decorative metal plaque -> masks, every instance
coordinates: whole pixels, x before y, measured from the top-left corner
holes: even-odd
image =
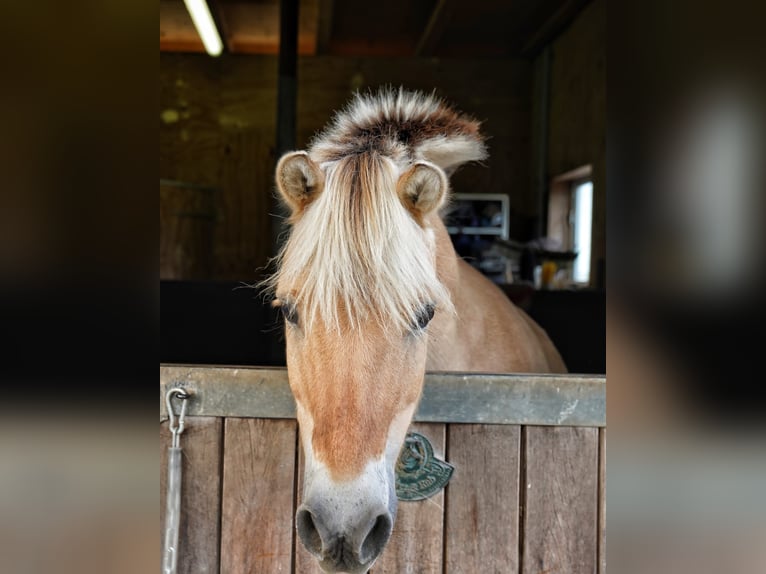
[[[398,499],[408,501],[422,500],[436,494],[445,487],[452,475],[454,468],[451,464],[440,460],[434,456],[432,446],[426,437],[418,433],[411,432],[407,435],[396,465],[396,492]]]

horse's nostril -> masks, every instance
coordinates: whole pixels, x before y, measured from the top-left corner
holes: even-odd
[[[382,552],[391,534],[393,525],[390,516],[386,513],[378,516],[369,532],[367,534],[361,546],[359,559],[361,563],[366,563],[375,558]]]
[[[366,572],[383,550],[390,537],[393,525],[393,516],[383,508],[378,507],[382,512],[376,516],[374,512],[353,514],[332,512],[323,512],[323,506],[304,505],[300,507],[296,514],[296,529],[299,537],[306,550],[319,560],[326,572]],[[369,520],[370,516],[375,516],[375,520]]]
[[[297,512],[296,521],[296,525],[298,533],[304,545],[308,551],[317,556],[321,555],[322,545],[322,539],[314,521],[314,516],[306,509],[302,509]]]

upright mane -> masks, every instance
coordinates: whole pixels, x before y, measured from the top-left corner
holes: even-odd
[[[414,325],[425,304],[433,304],[442,310],[452,311],[449,293],[437,277],[434,258],[433,231],[420,225],[402,203],[397,193],[398,177],[416,161],[428,161],[447,171],[467,161],[483,159],[486,153],[478,122],[456,112],[434,97],[413,92],[385,90],[375,95],[357,95],[347,108],[336,115],[332,123],[312,141],[307,154],[324,172],[324,189],[292,222],[292,231],[277,259],[278,271],[268,282],[279,289],[278,295],[301,307],[302,328],[309,330],[318,319],[331,329],[347,325],[355,328],[371,318],[391,332],[402,332]]]
[[[424,159],[437,165],[449,173],[462,163],[486,159],[487,153],[478,121],[451,108],[442,100],[434,96],[412,91],[390,89],[363,95],[357,94],[347,107],[336,115],[330,125],[314,139],[309,149],[310,156],[319,163],[336,160],[342,157],[375,150],[390,158],[398,165]]]

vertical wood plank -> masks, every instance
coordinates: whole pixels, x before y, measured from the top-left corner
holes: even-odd
[[[266,264],[272,252],[270,245],[264,238],[270,234],[271,193],[257,191],[265,189],[274,172],[273,137],[271,133],[265,134],[259,129],[225,130],[220,136],[224,159],[221,164],[218,185],[223,192],[216,195],[218,212],[214,233],[214,277],[232,277],[246,267],[254,270]],[[240,276],[252,277],[252,273]]]
[[[592,574],[597,568],[598,462],[598,428],[538,427],[526,427],[526,464],[524,484],[526,502],[523,519],[523,543],[522,574],[534,574],[545,572],[551,574]]]
[[[606,428],[599,428],[599,466],[598,491],[598,574],[606,574],[606,527],[605,496],[606,492],[605,485],[605,468],[606,464],[605,457]]]
[[[220,496],[220,481],[222,430],[222,418],[188,417],[180,442],[183,451],[181,515],[178,569],[179,574],[196,573],[215,573],[219,572]],[[167,423],[160,424],[160,513],[161,539],[163,539],[167,473],[167,450],[172,440]]]
[[[391,539],[387,547],[373,568],[374,574],[441,574],[443,570],[443,522],[444,490],[429,499],[414,502],[400,501]],[[435,456],[445,460],[446,425],[419,423],[411,426],[410,430],[426,436],[432,444]]]
[[[293,420],[255,419],[226,418],[223,483],[221,558],[221,572],[227,574],[291,573],[292,565],[295,455],[297,423]]]
[[[316,559],[307,551],[296,535],[295,548],[295,574],[323,574]],[[300,446],[299,451],[298,474],[297,478],[296,509],[302,503],[303,495],[303,484],[305,464],[305,458],[302,446]]]
[[[448,428],[448,459],[456,468],[446,494],[445,542],[446,572],[453,574],[495,573],[512,574],[518,572],[518,522],[520,441],[520,427],[515,425],[451,424]]]

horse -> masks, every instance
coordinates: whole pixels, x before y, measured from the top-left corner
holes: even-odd
[[[276,271],[266,282],[284,319],[288,381],[295,400],[305,464],[303,501],[295,516],[298,538],[326,572],[366,573],[384,549],[392,533],[397,508],[394,467],[421,394],[426,370],[481,372],[566,372],[563,360],[543,329],[511,302],[499,288],[456,254],[442,218],[449,194],[449,177],[460,165],[488,158],[480,123],[431,94],[388,88],[355,96],[311,142],[306,150],[289,152],[279,158],[275,173],[276,187],[289,212],[290,233],[276,258]]]

